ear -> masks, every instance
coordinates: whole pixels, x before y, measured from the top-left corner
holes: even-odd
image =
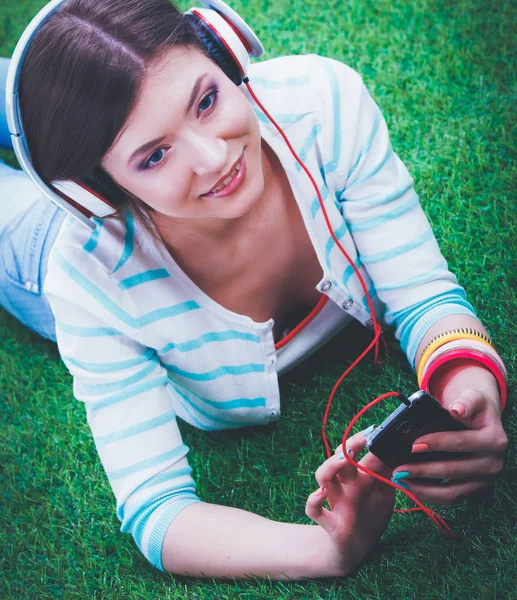
[[[205,48],[209,57],[216,62],[226,74],[236,85],[240,85],[246,76],[250,61],[250,56],[259,57],[263,55],[264,49],[259,39],[253,31],[240,16],[221,0],[200,0],[206,8],[192,8],[185,13],[198,37]]]

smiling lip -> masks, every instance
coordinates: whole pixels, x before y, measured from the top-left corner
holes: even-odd
[[[243,151],[243,153],[228,172],[231,174],[240,163],[240,169],[234,175],[231,181],[225,186],[217,192],[209,192],[201,196],[211,198],[220,198],[225,197],[231,194],[239,188],[245,178],[247,169],[245,156]],[[216,184],[212,189],[217,188],[218,185],[228,177],[228,175],[224,175]]]

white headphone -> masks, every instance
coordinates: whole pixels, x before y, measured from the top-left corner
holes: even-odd
[[[92,189],[83,182],[68,180],[52,181],[50,186],[45,183],[33,167],[24,133],[19,101],[19,78],[25,56],[36,33],[65,0],[52,0],[32,20],[22,35],[15,48],[8,71],[6,86],[6,115],[15,153],[22,168],[48,198],[53,202],[91,228],[96,228],[93,217],[105,217],[114,213],[118,208]],[[207,50],[209,55],[238,86],[246,79],[251,56],[260,57],[264,52],[264,48],[256,35],[240,16],[221,0],[199,0],[205,8],[193,7],[186,12],[198,37]]]

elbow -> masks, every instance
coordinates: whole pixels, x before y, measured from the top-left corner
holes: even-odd
[[[121,532],[131,532],[137,546],[148,561],[161,571],[165,571],[162,560],[162,548],[165,535],[170,525],[179,513],[189,505],[201,501],[195,493],[195,485],[181,489],[158,495],[141,504],[137,507],[133,506],[131,511],[122,509],[122,519]],[[129,504],[126,500],[124,508]]]

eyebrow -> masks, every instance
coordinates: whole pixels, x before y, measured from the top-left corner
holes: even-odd
[[[189,112],[193,105],[196,98],[199,93],[200,88],[204,78],[208,76],[208,73],[203,73],[205,74],[199,76],[196,81],[190,95],[185,114]]]
[[[194,85],[189,98],[185,112],[185,116],[189,112],[193,105],[201,87],[204,78],[208,76],[208,73],[204,73],[198,77]],[[141,146],[132,153],[129,159],[128,163],[130,163],[138,156],[149,151],[156,145],[160,143],[167,136],[161,136]]]

